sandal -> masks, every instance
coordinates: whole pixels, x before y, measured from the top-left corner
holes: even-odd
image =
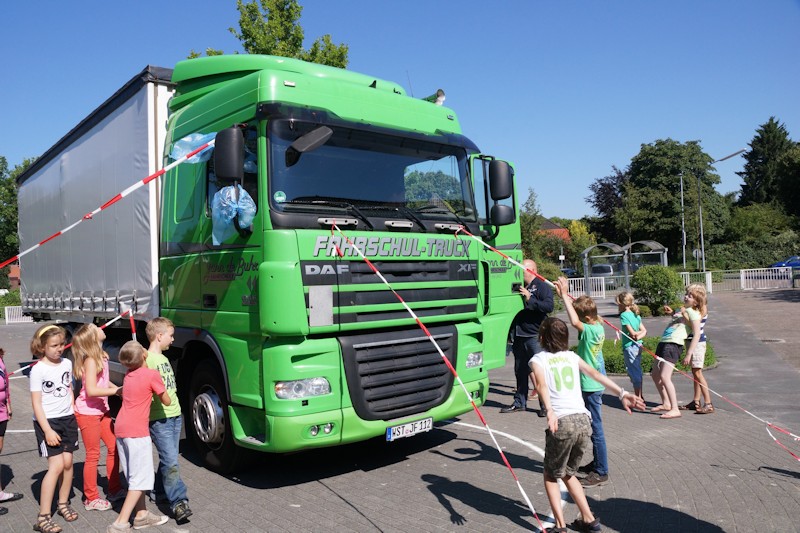
[[[42,514],[38,514],[36,523],[33,526],[33,530],[42,533],[61,533],[62,529],[59,525],[54,522],[53,521],[50,514]]]
[[[66,522],[72,522],[78,519],[79,516],[76,510],[70,506],[69,502],[64,503],[58,503],[56,508],[57,514],[64,518]]]
[[[712,414],[716,411],[714,407],[711,403],[707,403],[702,407],[700,407],[697,409],[695,414]]]
[[[699,405],[697,404],[699,403],[694,400],[692,400],[692,401],[684,405],[678,406],[679,410],[698,410]]]

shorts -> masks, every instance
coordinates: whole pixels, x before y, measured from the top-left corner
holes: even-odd
[[[66,452],[71,453],[78,449],[78,427],[76,419],[74,415],[70,415],[62,417],[47,419],[49,426],[61,437],[61,442],[56,446],[51,446],[46,442],[44,430],[36,420],[33,421],[35,434],[39,451],[41,457],[51,457],[59,455]]]
[[[679,344],[660,342],[657,346],[656,351],[656,355],[673,364],[675,364],[681,356],[683,352],[683,346]]]
[[[557,479],[575,475],[580,467],[583,456],[591,444],[591,438],[592,431],[589,416],[583,413],[579,413],[558,418],[558,430],[553,434],[548,428],[546,432],[545,453],[543,469],[545,473],[552,478]]]
[[[0,422],[0,437],[4,437],[7,428],[8,420],[3,420],[5,421]]]
[[[117,438],[117,448],[123,475],[127,481],[129,490],[140,490],[144,491],[153,490],[155,478],[152,443],[151,437],[124,438]]]
[[[704,367],[704,362],[706,351],[707,343],[703,341],[698,342],[692,356],[691,361],[691,368],[696,369],[698,368],[701,369]],[[688,351],[691,341],[686,341],[686,348]]]

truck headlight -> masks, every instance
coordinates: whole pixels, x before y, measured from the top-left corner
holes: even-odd
[[[481,366],[483,363],[483,356],[482,352],[473,352],[468,354],[466,361],[466,368],[472,368]]]
[[[326,378],[322,377],[317,377],[299,380],[275,382],[275,393],[278,398],[283,399],[298,399],[327,394],[331,392],[330,384]]]

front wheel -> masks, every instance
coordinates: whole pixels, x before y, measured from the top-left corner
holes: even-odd
[[[191,379],[187,427],[195,448],[208,468],[221,473],[231,473],[241,466],[245,455],[244,450],[235,444],[230,426],[226,390],[217,365],[210,361],[203,361],[195,370]]]

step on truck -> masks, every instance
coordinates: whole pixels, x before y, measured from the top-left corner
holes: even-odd
[[[341,69],[272,56],[233,55],[185,60],[171,69],[147,67],[51,147],[19,179],[19,250],[25,250],[115,198],[118,193],[175,161],[175,143],[197,135],[215,135],[214,147],[206,161],[179,164],[78,226],[20,258],[23,310],[38,319],[62,321],[69,331],[86,322],[101,324],[130,309],[142,343],[145,321],[163,315],[175,323],[175,342],[167,353],[174,368],[188,435],[210,468],[229,472],[238,465],[240,447],[277,453],[333,446],[384,436],[389,441],[431,429],[434,423],[455,417],[486,401],[489,370],[504,365],[508,330],[522,302],[512,288],[523,276],[506,259],[457,229],[462,228],[517,260],[522,258],[512,166],[483,153],[462,133],[454,111],[433,100],[409,97],[398,84]],[[364,260],[363,253],[425,325],[465,384],[469,398],[457,384],[435,346],[397,298]],[[125,370],[115,361],[118,347],[132,336],[125,320],[108,327],[107,347],[117,381]]]

